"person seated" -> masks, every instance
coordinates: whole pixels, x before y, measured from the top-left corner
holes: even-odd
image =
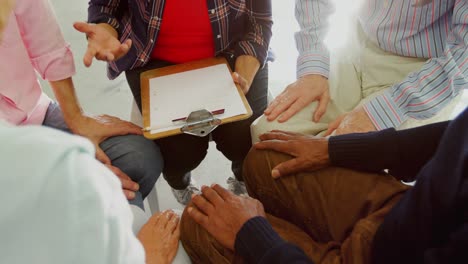
[[[43,125],[86,137],[94,144],[96,151],[96,158],[113,170],[122,183],[123,191],[132,204],[143,208],[143,199],[149,194],[161,172],[163,165],[161,153],[156,145],[142,136],[141,128],[131,123],[112,116],[105,115],[94,117],[85,114],[79,104],[72,79],[75,72],[73,55],[68,44],[64,40],[52,8],[48,0],[9,0],[0,2],[1,23],[3,32],[3,39],[0,44],[0,115],[0,120],[5,120],[14,125]],[[58,103],[53,101],[43,92],[37,79],[36,72],[44,79],[49,81]]]
[[[188,253],[195,262],[224,263],[241,260],[250,263],[458,263],[468,261],[468,140],[468,108],[454,120],[396,132],[394,128],[361,134],[350,134],[325,138],[278,131],[265,134],[246,159],[245,170],[247,190],[253,198],[236,196],[218,185],[202,188],[202,194],[194,197],[184,213],[181,222],[181,238]],[[414,187],[403,184],[400,180],[412,182],[416,180]]]
[[[79,22],[74,25],[77,30],[87,35],[88,47],[83,60],[86,66],[90,66],[94,58],[108,62],[108,77],[113,79],[124,72],[136,102],[141,112],[141,98],[140,75],[146,71],[171,65],[191,62],[215,57],[224,57],[234,72],[233,79],[243,90],[254,114],[248,119],[219,126],[210,134],[216,146],[232,164],[233,177],[226,179],[230,190],[239,194],[246,192],[242,174],[243,161],[251,147],[250,125],[267,108],[268,86],[268,54],[272,23],[271,0],[195,0],[188,2],[184,0],[158,1],[153,0],[139,4],[131,0],[90,0],[88,10],[88,23]],[[199,166],[205,157],[209,146],[209,137],[201,137],[185,134],[156,139],[164,158],[164,167],[163,174],[178,202],[185,205],[191,200],[191,194],[199,192],[199,187],[191,177],[191,171]],[[197,93],[196,88],[190,92]]]
[[[1,246],[0,263],[20,263],[61,264],[65,263],[110,264],[129,263],[136,264],[171,263],[178,250],[180,232],[178,215],[171,211],[155,214],[142,228],[136,237],[132,230],[132,213],[121,188],[121,184],[109,168],[96,160],[94,145],[86,139],[43,126],[12,126],[0,120],[0,166],[2,170],[0,177],[0,184],[4,189],[0,195],[3,203],[0,207],[0,242]]]
[[[374,0],[355,1],[348,5],[343,2],[312,0],[296,0],[296,17],[301,29],[295,35],[299,55],[297,59],[297,80],[288,86],[271,102],[264,115],[255,121],[252,127],[252,140],[257,143],[261,134],[277,129],[313,135],[327,135],[380,130],[392,127],[404,129],[447,120],[460,98],[461,91],[468,86],[468,18],[468,2],[464,0],[404,0],[400,1]],[[326,43],[327,36],[339,36],[331,39]],[[335,11],[344,11],[338,14],[334,18]]]

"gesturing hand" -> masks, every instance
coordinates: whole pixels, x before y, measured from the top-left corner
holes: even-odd
[[[272,169],[272,178],[278,178],[282,176],[305,171],[313,171],[328,166],[329,162],[328,145],[328,138],[310,136],[294,133],[282,131],[273,131],[260,136],[261,143],[260,141],[253,146],[257,149],[268,150],[272,150],[293,156],[295,158],[279,164]]]
[[[83,59],[84,64],[87,68],[91,65],[94,57],[99,60],[106,61],[113,61],[118,59],[125,55],[129,50],[133,42],[129,39],[122,43],[118,40],[118,35],[114,28],[107,24],[90,24],[83,22],[74,22],[74,28],[81,33],[85,33],[88,39],[88,47]]]
[[[308,75],[300,78],[295,82],[291,84],[279,95],[273,100],[264,113],[268,121],[274,121],[279,115],[278,122],[284,122],[293,116],[312,102],[314,101],[318,101],[318,105],[313,115],[312,121],[319,122],[321,118],[325,113],[330,100],[328,80],[324,77],[319,75]]]
[[[202,194],[193,196],[192,201],[194,206],[190,206],[187,210],[188,214],[199,224],[205,229],[220,243],[225,247],[234,250],[235,239],[242,226],[250,219],[259,216],[265,217],[264,207],[259,201],[249,197],[243,197],[237,196],[216,184],[211,187],[202,187]]]

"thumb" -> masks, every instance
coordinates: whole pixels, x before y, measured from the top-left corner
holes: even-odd
[[[106,165],[110,165],[111,164],[111,160],[109,158],[100,147],[96,145],[96,159],[97,159],[101,162]]]
[[[319,122],[322,117],[326,112],[329,101],[330,100],[328,95],[326,94],[322,96],[322,98],[318,101],[318,105],[315,111],[314,116],[314,122]]]
[[[82,33],[91,33],[93,30],[91,25],[85,22],[75,22],[73,25],[76,30]]]

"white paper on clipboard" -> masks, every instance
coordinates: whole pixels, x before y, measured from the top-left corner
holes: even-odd
[[[203,109],[210,111],[224,109],[224,113],[215,117],[222,119],[247,114],[247,110],[232,79],[230,72],[226,63],[216,65],[189,71],[149,79],[150,120],[151,134],[163,132],[179,128],[184,124],[174,124],[172,120],[188,116],[191,112]]]

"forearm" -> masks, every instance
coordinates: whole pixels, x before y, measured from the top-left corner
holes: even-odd
[[[348,134],[329,138],[329,153],[331,164],[337,166],[360,170],[378,172],[388,168],[390,173],[397,178],[406,181],[412,181],[422,167],[433,156],[449,122],[442,122],[412,129],[397,131],[393,128],[380,131],[360,134]]]
[[[49,81],[57,100],[63,113],[64,119],[69,128],[73,131],[74,129],[74,120],[83,116],[83,112],[79,104],[77,96],[75,90],[72,78],[70,76],[69,78],[57,81]]]
[[[243,55],[238,57],[237,58],[235,64],[235,72],[236,72],[245,79],[248,83],[249,89],[257,73],[260,66],[260,63],[257,58],[247,55]]]
[[[256,217],[246,222],[237,235],[235,243],[235,251],[239,254],[249,263],[312,263],[312,261],[305,255],[303,251],[296,246],[285,241],[276,233],[266,219],[262,217]]]

